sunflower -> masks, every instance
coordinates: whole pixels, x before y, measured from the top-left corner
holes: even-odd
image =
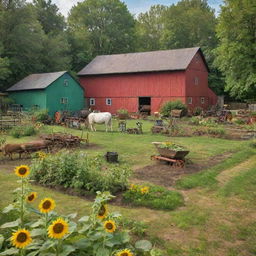
[[[104,222],[104,227],[107,232],[111,233],[115,231],[116,229],[116,225],[114,221],[110,220]]]
[[[107,213],[107,206],[105,205],[101,205],[100,209],[99,209],[97,217],[100,219],[104,219],[106,217]]]
[[[59,218],[53,222],[48,228],[48,235],[50,238],[61,239],[64,235],[68,233],[68,223],[64,220],[61,218]]]
[[[20,177],[23,178],[27,176],[28,176],[30,171],[29,172],[29,167],[26,165],[20,165],[22,166],[17,166],[15,169],[15,174]]]
[[[28,195],[27,196],[27,202],[31,203],[32,202],[37,198],[37,193],[36,192],[32,192]]]
[[[49,198],[45,198],[42,200],[41,201],[39,205],[40,212],[45,213],[47,213],[51,211],[55,208],[55,201],[53,199]]]
[[[121,251],[120,251],[115,255],[118,256],[134,256],[133,252],[132,254],[131,251],[129,249],[125,249]]]
[[[12,234],[11,240],[13,245],[14,246],[18,248],[24,248],[32,242],[32,239],[29,231],[25,229],[20,229]]]
[[[47,156],[48,155],[44,152],[41,152],[41,151],[37,153],[38,158],[41,160],[45,159]]]

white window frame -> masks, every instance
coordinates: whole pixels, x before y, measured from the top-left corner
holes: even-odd
[[[196,77],[194,77],[194,83],[195,85],[199,85],[199,79],[196,75]]]
[[[64,79],[63,83],[66,88],[69,84],[69,80],[68,79]]]
[[[205,97],[201,97],[201,104],[205,104]]]
[[[187,104],[192,104],[193,102],[193,101],[192,97],[188,97],[187,102],[189,103]]]
[[[106,105],[111,106],[112,104],[112,99],[110,98],[106,98]]]
[[[91,106],[95,106],[96,102],[95,98],[90,98],[89,101],[89,105]]]
[[[63,97],[60,99],[60,103],[63,104],[68,104],[68,98],[67,97]]]

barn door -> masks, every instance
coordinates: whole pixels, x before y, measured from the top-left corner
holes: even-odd
[[[139,102],[138,106],[139,106],[138,110],[140,113],[144,113],[145,114],[150,115],[151,111],[151,97],[139,97]]]

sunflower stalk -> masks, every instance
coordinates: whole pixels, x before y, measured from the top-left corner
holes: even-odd
[[[21,226],[23,229],[24,225],[24,181],[22,177],[21,180],[22,178],[21,182],[22,180],[21,185]]]

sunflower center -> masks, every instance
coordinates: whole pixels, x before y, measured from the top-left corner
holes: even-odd
[[[26,174],[27,170],[27,169],[22,167],[22,168],[19,169],[19,173],[22,175]]]
[[[103,216],[105,214],[106,210],[104,206],[101,206],[101,207],[99,211],[98,215]]]
[[[34,199],[34,194],[30,194],[32,195],[28,196],[28,200],[31,201]]]
[[[17,241],[21,243],[24,243],[27,239],[27,234],[23,232],[22,232],[18,234],[17,237]]]
[[[111,223],[107,223],[106,226],[107,229],[110,230],[113,228],[113,224]]]
[[[123,252],[122,254],[121,252],[121,256],[129,256],[127,252]]]
[[[48,200],[47,200],[42,204],[42,208],[47,210],[48,209],[51,207],[51,202]]]
[[[54,225],[53,228],[54,233],[58,233],[56,234],[62,233],[64,229],[64,225],[62,223],[58,223]]]

